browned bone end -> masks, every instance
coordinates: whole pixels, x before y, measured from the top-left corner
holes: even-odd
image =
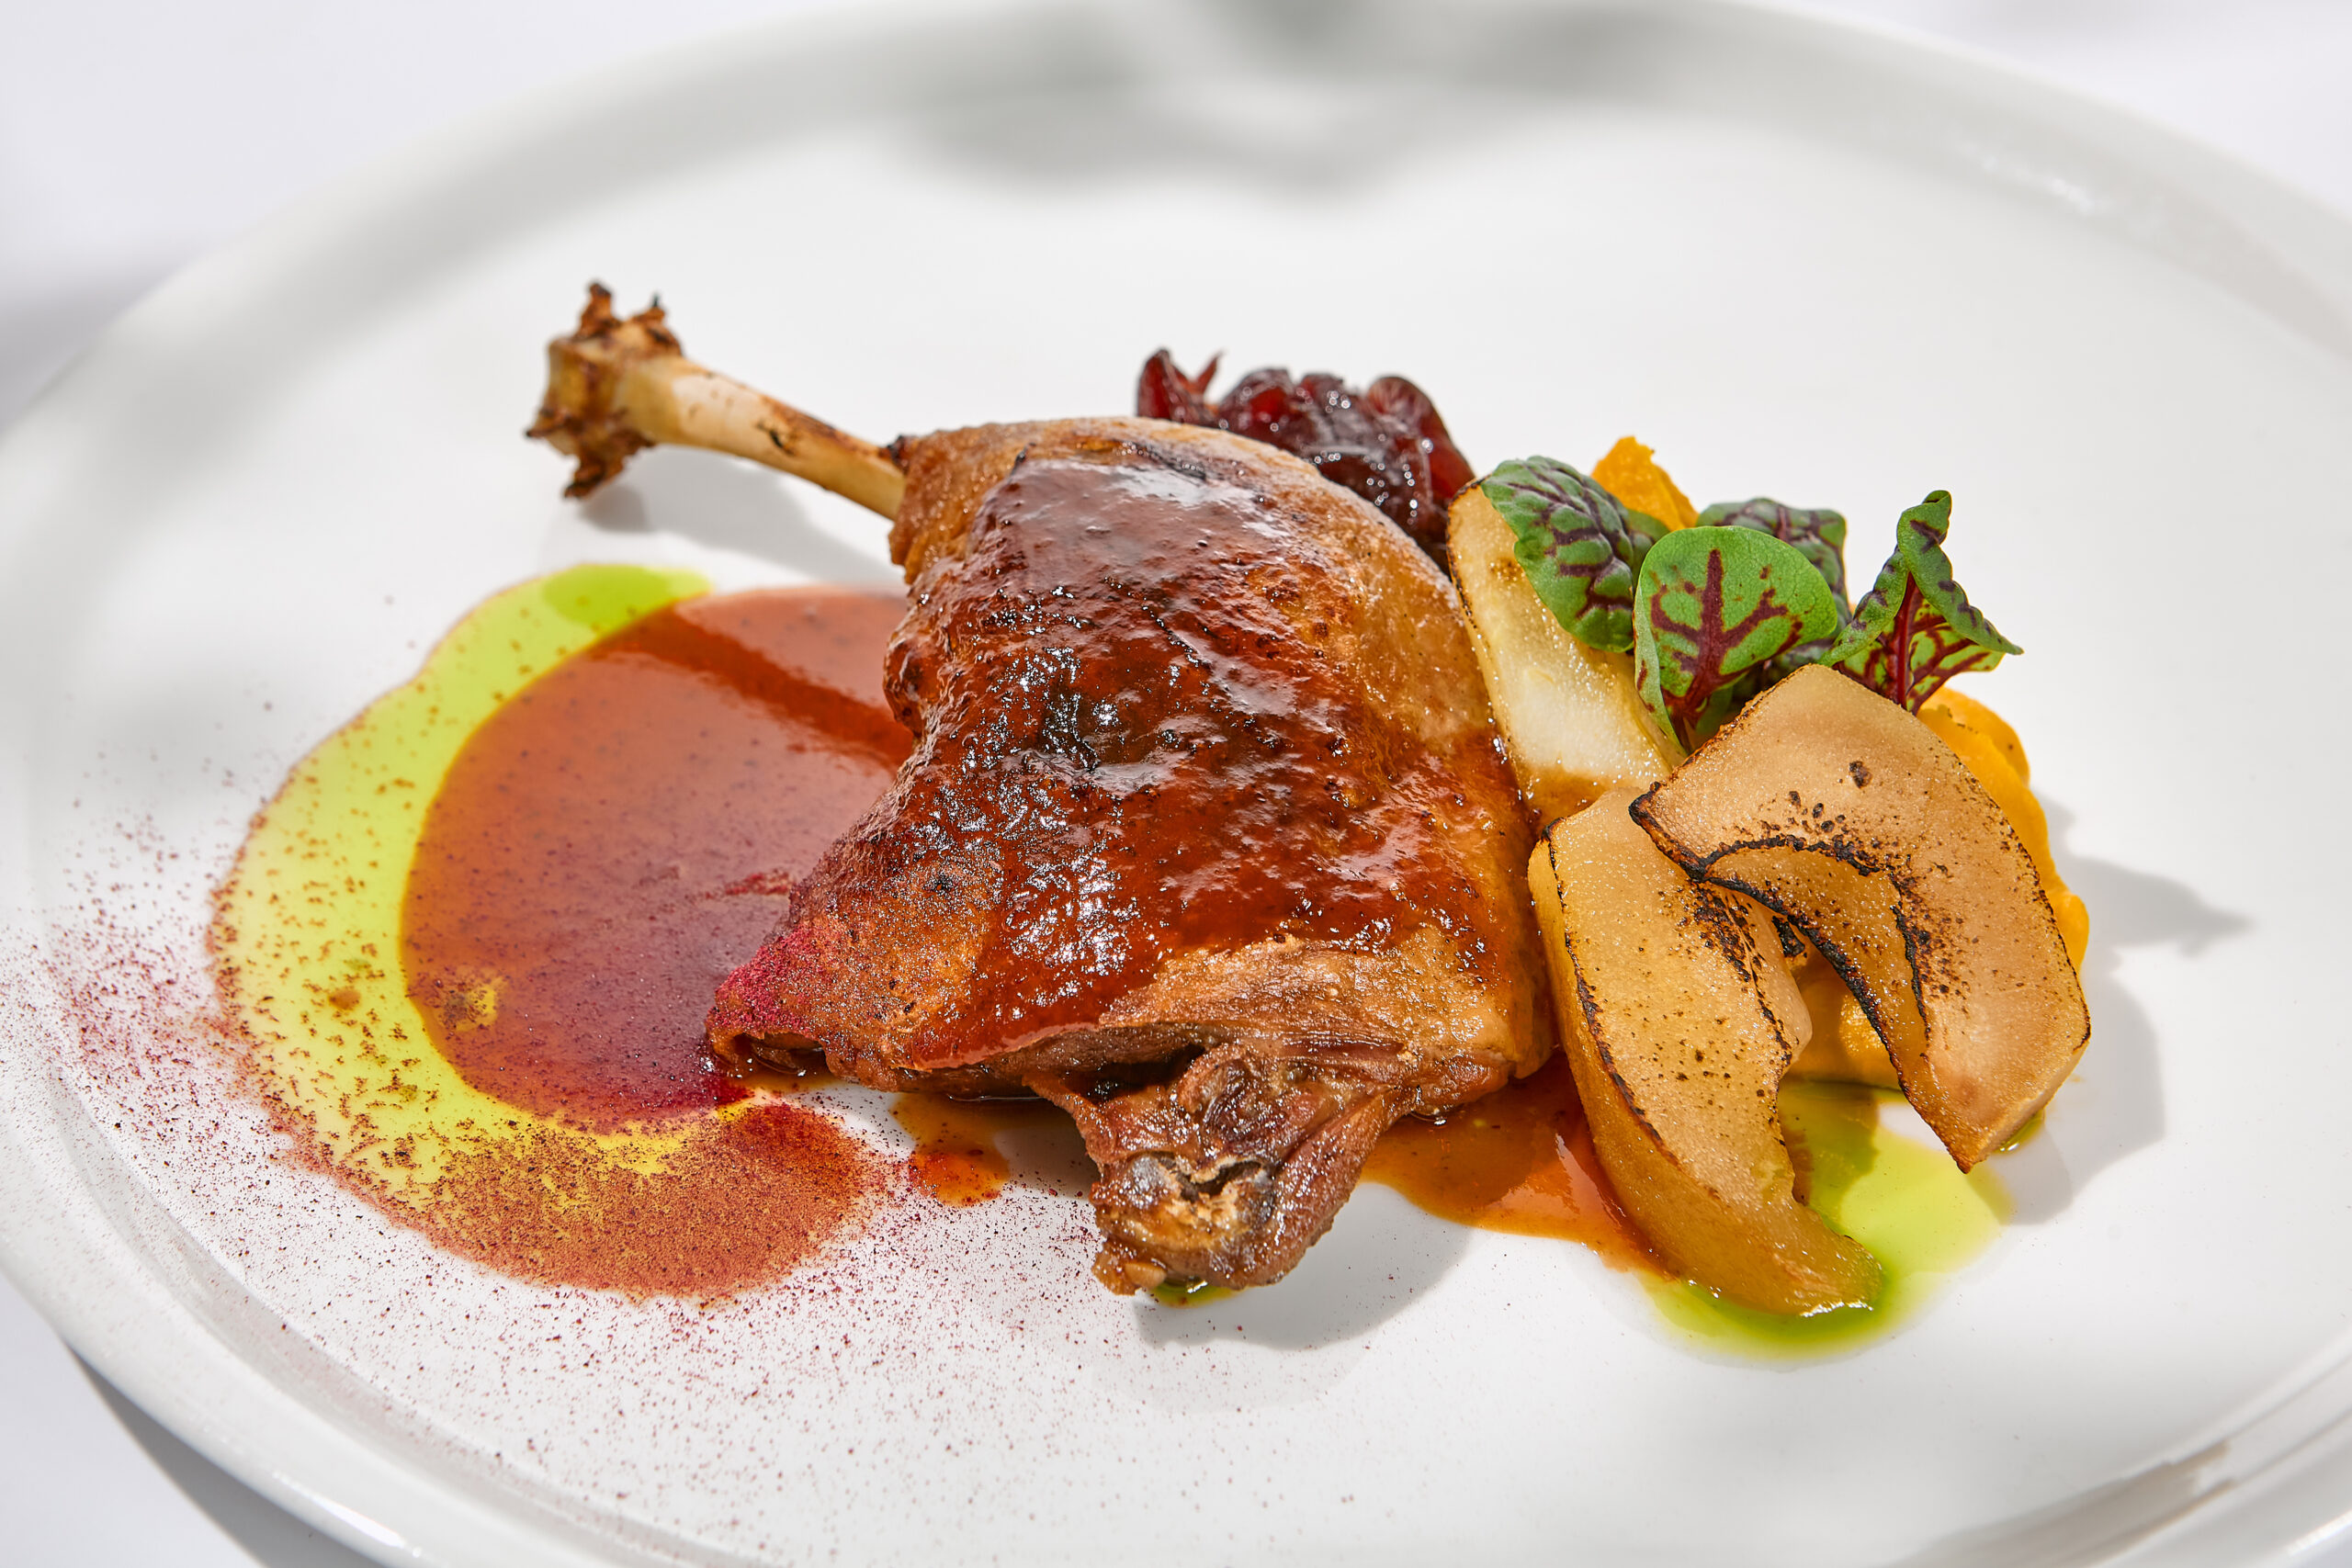
[[[624,321],[612,310],[612,293],[600,283],[593,282],[576,330],[571,336],[548,343],[548,379],[545,397],[526,436],[544,440],[577,462],[565,495],[583,499],[617,474],[635,452],[655,443],[636,429],[616,405],[616,393],[628,369],[648,360],[683,357],[679,340],[668,328],[658,298],[643,311]]]
[[[585,498],[619,473],[635,452],[654,445],[688,446],[726,453],[797,475],[889,518],[897,515],[906,479],[891,453],[686,359],[657,299],[645,310],[624,320],[613,311],[611,291],[594,282],[576,330],[548,344],[549,378],[538,414],[526,434],[576,459],[566,496]]]

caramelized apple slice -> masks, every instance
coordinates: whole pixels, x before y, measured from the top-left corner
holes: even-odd
[[[1692,882],[1627,815],[1634,793],[1621,789],[1550,829],[1531,857],[1531,881],[1545,939],[1562,1029],[1598,1153],[1625,1209],[1669,1267],[1732,1298],[1770,1312],[1800,1314],[1871,1301],[1880,1286],[1880,1269],[1869,1252],[1798,1201],[1777,1110],[1777,1088],[1802,1038],[1803,1003],[1783,964],[1770,918],[1745,901]]]
[[[1634,803],[1632,814],[1691,875],[1749,895],[1804,931],[1845,979],[1889,1051],[1904,1092],[1964,1170],[1983,1160],[2045,1103],[2078,1059],[2091,1027],[2080,985],[2030,858],[2001,809],[1944,742],[1914,716],[1826,667],[1807,666],[1756,699],[1673,776]]]
[[[1630,655],[1591,648],[1566,631],[1536,595],[1514,553],[1515,535],[1477,485],[1458,495],[1450,513],[1449,553],[1485,684],[1523,797],[1542,822],[1573,813],[1612,787],[1640,787],[1665,776],[1674,763],[1648,723],[1634,686]]]

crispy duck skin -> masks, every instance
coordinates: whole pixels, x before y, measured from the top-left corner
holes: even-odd
[[[888,655],[886,688],[916,746],[889,792],[802,883],[775,936],[723,984],[709,1020],[714,1048],[740,1060],[821,1047],[837,1072],[883,1089],[1044,1095],[1072,1113],[1098,1166],[1099,1278],[1120,1292],[1176,1279],[1244,1287],[1279,1280],[1330,1224],[1378,1134],[1400,1115],[1445,1111],[1533,1067],[1550,1049],[1540,953],[1521,874],[1532,837],[1500,754],[1452,587],[1413,544],[1369,504],[1285,453],[1218,431],[1134,417],[989,426],[904,439],[888,450],[906,480],[891,538],[913,598]]]

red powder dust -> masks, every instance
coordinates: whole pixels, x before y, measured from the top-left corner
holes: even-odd
[[[663,1171],[647,1176],[615,1164],[572,1142],[537,1129],[453,1157],[415,1224],[444,1248],[506,1273],[543,1283],[617,1290],[632,1296],[715,1297],[762,1283],[791,1271],[873,1203],[884,1186],[881,1162],[821,1113],[789,1102],[775,1101],[696,1125]]]

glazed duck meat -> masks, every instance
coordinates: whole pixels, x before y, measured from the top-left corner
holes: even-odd
[[[1140,418],[1074,419],[948,431],[874,448],[692,365],[655,313],[618,321],[599,292],[573,339],[559,341],[538,433],[578,459],[589,485],[655,440],[730,450],[802,473],[895,516],[890,543],[912,598],[888,657],[886,689],[915,747],[889,791],[800,885],[774,936],[724,982],[709,1017],[714,1049],[753,1063],[818,1047],[838,1073],[882,1089],[968,1094],[1037,1093],[1071,1113],[1101,1173],[1091,1194],[1103,1238],[1096,1273],[1120,1292],[1172,1280],[1249,1286],[1280,1279],[1331,1222],[1378,1134],[1401,1115],[1442,1113],[1532,1067],[1550,1048],[1538,947],[1522,882],[1532,836],[1491,728],[1474,656],[1445,577],[1382,512],[1294,456],[1218,429]]]

